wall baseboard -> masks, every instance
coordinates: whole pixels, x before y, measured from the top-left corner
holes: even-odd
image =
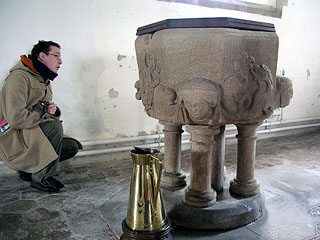
[[[76,157],[71,161],[75,164],[80,163],[107,161],[111,161],[125,159],[129,157],[129,151],[135,146],[146,148],[146,147],[153,148],[159,148],[162,153],[164,149],[164,134],[160,132],[160,134],[144,136],[115,139],[97,141],[83,142],[84,150],[78,153]],[[310,118],[308,119],[303,119],[286,121],[270,122],[264,122],[257,130],[258,139],[262,139],[283,136],[300,134],[318,130],[320,130],[320,118]],[[235,136],[237,133],[236,125],[227,125],[225,134],[226,144],[232,144],[237,142]],[[190,134],[185,131],[182,135],[182,151],[189,150],[190,148]]]
[[[75,165],[82,165],[91,163],[119,161],[130,158],[129,151],[135,146],[146,148],[146,147],[153,148],[159,148],[162,153],[164,149],[164,134],[160,132],[160,134],[144,136],[112,139],[94,141],[82,142],[84,149],[77,154],[73,159],[61,163],[62,166]],[[270,122],[264,122],[257,130],[258,139],[262,139],[276,137],[306,133],[318,130],[320,130],[320,118],[309,118],[307,119],[303,119],[286,121]],[[226,140],[226,144],[233,144],[237,141],[235,137],[237,130],[235,125],[227,125],[225,134]],[[190,134],[185,131],[182,135],[182,151],[189,150],[190,148]],[[7,174],[14,172],[6,167],[0,159],[0,175]]]

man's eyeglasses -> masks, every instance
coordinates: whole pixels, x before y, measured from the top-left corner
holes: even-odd
[[[49,53],[45,55],[50,55],[54,56],[57,60],[62,60],[61,56],[60,56],[56,54],[52,54]]]

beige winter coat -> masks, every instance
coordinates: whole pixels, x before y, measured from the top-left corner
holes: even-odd
[[[38,110],[42,107],[39,103],[40,100],[47,101],[52,100],[52,89],[48,79],[47,86],[43,79],[37,71],[33,68],[31,60],[21,55],[21,61],[10,70],[10,74],[5,80],[0,95],[0,122],[7,120],[11,127],[5,132],[0,134],[0,153],[4,162],[13,170],[19,170],[32,173],[41,170],[50,163],[58,158],[56,153],[49,141],[40,128],[38,124],[47,121],[54,121],[59,120],[60,110],[58,115],[55,119],[47,113]]]

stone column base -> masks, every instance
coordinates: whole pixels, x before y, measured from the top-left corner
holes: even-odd
[[[170,188],[178,188],[185,187],[186,185],[186,176],[184,172],[182,171],[175,173],[171,173],[164,171],[163,172],[161,178],[161,187]]]
[[[184,200],[183,200],[185,204],[195,207],[207,207],[213,205],[216,201],[216,193],[214,190],[204,191],[197,191],[193,190],[188,187],[185,191]]]
[[[248,197],[256,195],[260,193],[260,186],[256,179],[253,179],[249,181],[245,182],[239,182],[235,179],[233,180],[231,180],[229,189],[230,193],[243,197]]]

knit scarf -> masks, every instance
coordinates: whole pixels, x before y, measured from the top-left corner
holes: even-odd
[[[44,80],[46,83],[49,78],[52,82],[58,75],[58,74],[52,71],[44,64],[36,59],[31,55],[28,55],[28,58],[31,59],[34,67],[39,73]]]

